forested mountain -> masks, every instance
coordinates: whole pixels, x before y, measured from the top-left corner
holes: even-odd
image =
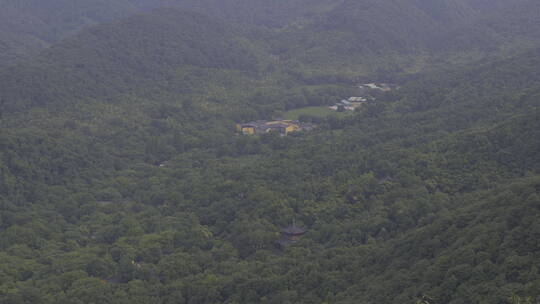
[[[398,65],[405,69],[413,69],[424,61],[427,54],[449,56],[445,50],[452,47],[452,52],[477,54],[478,49],[495,49],[505,45],[515,45],[516,39],[525,39],[532,44],[531,37],[538,38],[538,6],[534,0],[500,1],[466,0],[438,0],[434,1],[412,0],[374,1],[369,0],[355,1],[302,0],[282,1],[205,0],[201,1],[186,0],[182,1],[169,0],[151,1],[146,0],[84,1],[77,2],[60,0],[38,1],[13,1],[3,0],[0,25],[0,67],[12,64],[19,59],[32,55],[66,37],[71,36],[87,26],[120,19],[130,15],[161,7],[175,7],[193,11],[228,22],[264,40],[273,40],[269,46],[274,54],[288,60],[337,66],[341,68],[352,63],[357,70],[385,68]],[[409,56],[411,52],[416,56],[422,55],[422,60]],[[436,60],[445,58],[437,55]]]
[[[336,303],[412,302],[424,293],[444,304],[454,301],[499,303],[513,292],[534,296],[538,294],[538,212],[538,143],[539,51],[534,51],[515,58],[481,64],[469,71],[439,74],[406,85],[401,91],[350,119],[333,121],[316,134],[297,137],[238,138],[228,132],[197,136],[206,141],[210,135],[218,145],[206,144],[194,150],[174,136],[175,124],[182,123],[180,130],[198,125],[194,118],[167,111],[165,117],[155,117],[151,124],[167,126],[154,135],[159,139],[146,145],[144,118],[138,124],[119,113],[108,132],[72,135],[74,124],[89,124],[82,116],[59,131],[39,132],[30,126],[58,128],[57,123],[40,121],[2,134],[3,196],[2,233],[4,301],[16,303],[40,300],[44,303],[73,302],[123,303],[121,301],[208,303],[220,302],[317,303],[326,301]],[[283,251],[273,248],[280,229],[294,219],[311,230],[300,243]],[[176,151],[165,167],[144,165],[136,155],[157,156],[161,149]],[[106,140],[113,133],[135,134],[115,143]],[[116,155],[124,144],[130,146],[130,154]],[[78,110],[95,112],[98,108],[89,107]],[[203,133],[217,132],[208,128]]]
[[[7,0],[1,0],[0,4],[1,8],[0,13],[0,67],[12,64],[21,58],[35,54],[40,50],[57,42],[61,39],[87,26],[128,16],[137,10],[127,1],[118,0],[114,1],[90,0],[77,1],[65,0],[42,1],[36,0],[21,1]]]
[[[271,1],[255,0],[251,1],[241,0],[228,0],[224,1],[214,0],[206,0],[198,1],[193,0],[189,1],[172,1],[173,4],[184,9],[196,10],[202,13],[240,24],[262,26],[272,28],[278,28],[304,21],[325,13],[343,1],[341,0],[334,1],[326,0],[295,0],[287,1],[277,0]]]
[[[382,69],[382,74],[416,72],[430,65],[463,63],[467,64],[491,53],[517,48],[522,50],[531,45],[538,45],[538,2],[529,0],[488,2],[459,0],[447,1],[414,1],[404,0],[382,1],[343,1],[327,12],[303,26],[280,32],[274,42],[274,52],[283,58],[306,64],[306,70],[315,66],[324,66],[323,71],[338,67],[342,72],[357,73],[372,73]]]
[[[5,2],[30,16],[42,15],[43,31],[57,22],[52,12],[80,12],[73,26],[59,27],[44,50],[0,71],[0,303],[193,303],[453,303],[526,303],[540,300],[540,55],[536,14],[540,5],[533,1],[439,0],[345,1],[145,1],[83,2],[98,12],[90,19],[82,3],[52,1]],[[312,106],[327,106],[345,98],[366,94],[357,81],[377,81],[381,78],[399,81],[397,90],[369,92],[371,100],[352,113],[301,117],[318,125],[311,132],[241,136],[235,132],[235,123],[280,116],[287,110]],[[282,230],[292,224],[307,231],[297,242],[282,243]],[[19,33],[11,31],[15,38],[30,41]],[[11,32],[1,25],[0,32]]]
[[[257,53],[246,40],[236,34],[224,24],[200,14],[183,12],[175,9],[158,9],[148,13],[128,18],[124,20],[97,26],[84,31],[53,46],[31,60],[5,69],[0,75],[1,99],[5,100],[4,111],[17,111],[24,110],[33,105],[46,105],[52,103],[64,105],[68,102],[81,99],[102,99],[129,93],[139,93],[150,90],[156,86],[165,86],[171,90],[182,91],[182,82],[174,79],[186,68],[229,69],[255,73],[263,61],[256,58]]]
[[[200,12],[212,17],[236,23],[275,27],[279,27],[303,17],[311,16],[325,10],[327,6],[332,6],[335,1],[322,0],[312,1],[301,0],[287,1],[221,1],[209,0],[199,1],[187,0],[183,1],[167,0],[115,0],[111,1],[95,0],[78,0],[74,1],[58,0],[39,1],[35,0],[22,1],[2,0],[0,4],[2,8],[0,12],[0,67],[10,65],[18,61],[22,58],[27,58],[45,48],[75,34],[86,27],[105,22],[117,20],[139,13],[157,8],[174,7]]]

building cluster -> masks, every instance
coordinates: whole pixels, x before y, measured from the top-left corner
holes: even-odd
[[[398,88],[398,86],[394,84],[382,83],[365,83],[367,84],[363,84],[359,85],[359,88],[362,89],[366,89],[377,90],[385,92],[391,91]]]
[[[341,107],[344,111],[345,110],[353,111],[360,107],[364,103],[368,101],[368,97],[349,97],[351,98],[341,100],[341,101],[329,107],[331,109],[336,111],[340,109]]]
[[[283,136],[287,135],[291,132],[298,131],[308,131],[314,128],[313,124],[306,123],[302,123],[298,121],[292,120],[274,120],[270,121],[262,120],[250,122],[247,123],[237,124],[237,131],[245,135],[263,134],[266,133],[275,132],[280,134]]]
[[[356,97],[349,97],[348,99],[344,99],[337,103],[328,107],[332,110],[338,111],[339,110],[353,111],[361,107],[365,103],[376,99],[370,96],[370,92],[377,91],[387,92],[398,88],[398,86],[393,84],[381,83],[366,83],[358,86],[364,96]]]

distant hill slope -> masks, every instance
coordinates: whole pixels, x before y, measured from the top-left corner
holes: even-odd
[[[32,0],[24,1],[0,0],[0,51],[0,67],[12,64],[18,60],[33,55],[41,49],[59,41],[59,40],[72,34],[87,26],[126,17],[136,12],[137,8],[126,0],[116,0],[112,1],[96,0]]]
[[[519,49],[525,46],[538,45],[540,38],[540,22],[538,17],[540,13],[540,2],[532,0],[519,0],[515,1],[496,1],[488,3],[484,3],[481,1],[471,1],[471,6],[481,12],[477,17],[457,25],[448,29],[431,42],[430,46],[438,52],[454,53],[466,50],[475,50],[492,51],[498,49]]]
[[[537,40],[540,35],[538,23],[539,3],[533,0],[498,1],[472,0],[395,0],[385,1],[363,0],[352,1],[308,0],[275,1],[251,0],[125,0],[103,1],[31,0],[23,2],[0,0],[3,9],[0,13],[0,67],[7,66],[18,60],[31,57],[41,50],[92,25],[121,19],[134,14],[161,7],[175,7],[197,12],[233,24],[247,32],[256,32],[254,38],[262,38],[276,54],[283,58],[308,64],[313,63],[335,66],[349,64],[353,61],[376,63],[376,68],[409,63],[414,66],[415,60],[422,61],[426,52],[453,53],[497,50],[502,44],[519,46],[530,40]],[[271,35],[258,32],[262,27],[270,30]],[[405,54],[415,58],[400,58]],[[392,56],[401,59],[392,61]],[[383,53],[386,58],[379,58]]]
[[[241,37],[222,23],[203,15],[172,9],[158,9],[148,13],[131,17],[127,19],[90,28],[73,37],[55,45],[30,61],[5,69],[0,75],[1,98],[5,101],[5,111],[17,111],[32,105],[43,105],[51,102],[70,101],[77,99],[105,97],[141,90],[146,87],[161,86],[180,68],[190,66],[205,68],[233,69],[251,72],[256,71],[258,62],[256,54]]]
[[[281,26],[304,16],[309,16],[324,10],[336,2],[325,0],[309,1],[305,0],[283,1],[247,1],[229,0],[225,1],[207,0],[198,1],[192,0],[177,1],[173,0],[114,0],[110,1],[98,0],[34,0],[22,1],[0,0],[0,63],[0,67],[10,65],[17,61],[34,55],[41,50],[65,38],[73,35],[84,28],[101,23],[117,20],[142,12],[161,7],[174,7],[196,11],[217,18],[236,23],[276,27]]]
[[[180,7],[194,10],[232,22],[236,23],[279,28],[309,18],[315,17],[328,11],[344,0],[274,0],[270,1],[260,0],[190,0],[185,1],[169,1],[169,5],[175,5]]]
[[[340,66],[342,70],[367,68],[399,71],[408,69],[414,72],[418,70],[418,66],[446,61],[447,56],[483,56],[511,48],[518,49],[539,43],[540,28],[539,24],[540,2],[528,0],[487,2],[472,0],[440,0],[436,1],[408,0],[376,1],[372,0],[354,1],[339,2],[332,9],[309,20],[300,26],[291,26],[273,36],[272,48],[274,53],[287,60],[298,61],[310,67],[317,66],[333,67]]]

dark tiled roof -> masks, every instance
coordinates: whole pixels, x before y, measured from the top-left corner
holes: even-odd
[[[304,229],[299,227],[292,225],[294,226],[291,226],[287,227],[282,230],[283,232],[284,233],[294,235],[298,235],[303,234],[307,231]]]

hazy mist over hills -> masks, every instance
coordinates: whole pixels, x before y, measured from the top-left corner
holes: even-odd
[[[186,66],[206,68],[249,70],[256,70],[256,56],[227,25],[197,13],[187,12],[169,8],[154,10],[148,13],[90,28],[49,48],[28,62],[6,69],[2,76],[2,94],[8,102],[20,98],[37,105],[48,102],[59,101],[65,102],[74,97],[85,98],[108,97],[156,85],[171,78],[178,69]],[[23,105],[18,103],[9,108],[19,108]]]
[[[431,1],[407,0],[377,1],[336,1],[318,0],[270,1],[207,0],[199,1],[102,1],[96,0],[75,2],[62,0],[38,1],[4,1],[2,6],[1,41],[4,49],[0,63],[5,65],[22,56],[33,54],[63,38],[75,35],[84,27],[119,19],[138,13],[160,7],[175,7],[195,11],[236,24],[247,31],[251,25],[272,30],[286,31],[283,35],[307,41],[308,45],[318,45],[322,42],[323,51],[325,56],[332,52],[342,53],[355,51],[377,53],[384,51],[391,52],[415,49],[424,51],[437,42],[437,37],[460,36],[471,31],[471,38],[465,42],[474,46],[476,38],[478,45],[500,43],[516,35],[523,36],[538,35],[538,8],[534,0],[502,1],[444,0]],[[283,39],[289,44],[296,47],[296,43]],[[461,43],[460,48],[471,47]]]
[[[116,0],[0,0],[0,303],[18,304],[127,303],[254,303],[537,304],[540,298],[540,2],[536,0]]]

